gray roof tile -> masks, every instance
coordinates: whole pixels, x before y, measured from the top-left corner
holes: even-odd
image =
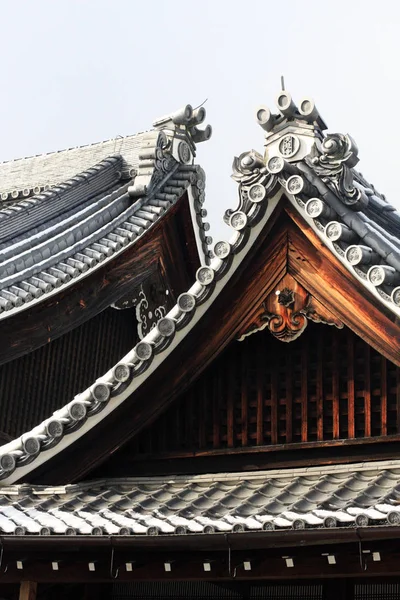
[[[232,475],[213,475],[208,478],[182,477],[163,479],[157,478],[99,481],[56,488],[47,488],[43,486],[13,486],[4,488],[0,496],[0,532],[13,535],[18,527],[31,534],[43,534],[45,526],[55,533],[69,533],[71,528],[78,534],[86,535],[94,533],[117,535],[124,526],[134,535],[158,532],[168,534],[185,530],[189,533],[217,531],[261,530],[266,522],[278,528],[301,527],[303,522],[309,527],[323,527],[325,517],[334,517],[340,526],[354,525],[357,515],[366,515],[370,524],[386,522],[388,514],[398,507],[399,462],[392,461],[393,471],[387,463],[361,464],[337,467],[335,476],[326,468],[316,468],[305,471],[301,469],[277,473],[273,471]]]

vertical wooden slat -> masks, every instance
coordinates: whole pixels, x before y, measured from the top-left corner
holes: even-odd
[[[168,436],[167,441],[167,446],[168,450],[172,450],[174,443],[179,449],[182,445],[183,437],[184,433],[183,428],[181,424],[181,404],[179,401],[176,403],[176,407],[172,414],[174,414],[174,418],[172,421],[173,426],[176,428],[176,433],[175,442],[171,436]]]
[[[355,393],[354,370],[354,336],[352,332],[348,329],[347,336],[347,363],[348,383],[347,387],[348,395],[348,438],[355,438]]]
[[[228,447],[234,447],[234,383],[234,378],[228,367],[226,371],[226,376],[229,382],[227,387],[228,391],[227,402],[227,443]],[[236,366],[235,362],[233,362],[233,372],[235,372]]]
[[[304,442],[308,441],[308,341],[307,337],[304,341],[303,350],[301,358],[301,441]]]
[[[318,346],[317,369],[316,394],[317,427],[317,440],[322,442],[323,438],[323,392],[323,359],[324,339],[321,330],[321,333],[318,338]]]
[[[195,433],[193,429],[194,415],[193,411],[194,411],[193,391],[189,389],[187,396],[184,400],[185,412],[185,445],[187,449],[192,449],[194,444],[194,439]]]
[[[221,427],[220,420],[220,401],[223,388],[221,384],[221,375],[219,371],[214,374],[213,387],[214,392],[213,411],[213,447],[218,448],[220,444],[220,431]]]
[[[274,445],[278,443],[278,389],[277,369],[275,368],[271,374],[271,444]]]
[[[291,443],[293,436],[293,372],[292,355],[288,352],[286,356],[286,443]]]
[[[262,445],[264,442],[264,412],[263,408],[264,400],[265,371],[262,365],[261,359],[263,355],[261,351],[259,351],[256,356],[257,372],[256,378],[257,382],[257,405],[256,428],[256,441],[257,445]]]
[[[365,424],[364,431],[364,437],[371,437],[371,388],[370,365],[370,346],[367,344],[365,344],[364,349],[364,420]]]
[[[199,391],[195,386],[195,402],[196,408],[197,418],[199,425],[199,447],[204,448],[206,444],[205,419],[205,399],[206,387],[203,381]]]
[[[164,452],[166,448],[167,442],[167,438],[169,433],[167,414],[165,418],[160,422],[161,425],[158,438],[157,441],[158,447],[160,452]]]
[[[36,582],[28,581],[22,581],[20,585],[19,600],[36,600],[37,596],[37,584]]]
[[[381,435],[387,435],[387,361],[382,355],[381,360]]]
[[[396,432],[399,433],[400,431],[400,368],[396,366]]]
[[[338,336],[336,331],[333,331],[332,342],[332,404],[333,426],[333,439],[340,439],[340,419],[339,376],[338,347]]]
[[[240,364],[241,382],[241,442],[242,446],[248,446],[248,398],[247,389],[248,383],[247,379],[246,358],[247,353],[242,351],[240,355],[240,359],[241,365]]]

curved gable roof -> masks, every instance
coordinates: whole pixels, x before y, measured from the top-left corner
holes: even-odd
[[[207,226],[203,223],[204,173],[200,168],[193,166],[197,143],[211,136],[210,126],[201,132],[196,126],[206,118],[204,109],[194,110],[189,106],[157,122],[154,129],[147,132],[92,145],[0,164],[0,321],[33,306],[95,271],[130,247],[151,226],[189,189],[197,202],[192,202],[192,215],[199,255],[204,259],[208,251]]]
[[[156,327],[142,340],[112,369],[69,403],[30,432],[0,448],[0,475],[6,483],[13,483],[70,446],[138,392],[140,388],[203,319],[214,303],[237,273],[243,272],[261,238],[270,232],[274,216],[283,208],[285,199],[293,207],[288,211],[312,241],[323,260],[331,254],[334,268],[337,260],[342,267],[342,279],[346,295],[351,290],[349,281],[355,281],[353,300],[359,295],[364,308],[370,304],[372,313],[365,312],[365,322],[357,324],[348,314],[349,298],[341,298],[341,290],[333,290],[340,318],[358,333],[364,332],[366,340],[385,353],[385,344],[392,338],[385,354],[399,365],[398,346],[400,330],[395,322],[400,310],[397,266],[399,241],[396,236],[398,213],[354,169],[357,159],[357,149],[350,137],[337,134],[324,136],[324,124],[311,100],[303,101],[298,110],[287,93],[283,92],[278,99],[279,115],[273,117],[265,107],[258,111],[258,121],[267,132],[265,156],[253,151],[243,154],[234,161],[234,178],[239,182],[239,205],[224,215],[234,232],[231,240],[218,242],[214,248],[214,258],[209,266],[199,267],[194,285],[178,298],[177,303],[167,316],[160,319]],[[366,297],[360,297],[360,290],[365,290]],[[183,172],[195,169],[184,166]],[[269,273],[274,270],[271,262]]]

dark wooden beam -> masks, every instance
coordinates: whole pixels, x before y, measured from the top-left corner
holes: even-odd
[[[6,543],[3,558],[8,569],[2,574],[0,583],[23,582],[24,594],[34,593],[36,585],[31,583],[34,577],[38,583],[79,582],[91,584],[131,581],[246,581],[281,581],[285,580],[387,577],[397,575],[400,556],[399,528],[381,528],[361,529],[291,531],[222,535],[167,536],[151,539],[141,536],[136,539],[118,539],[76,540],[74,544],[63,540],[57,544],[44,539],[14,541],[10,549]],[[16,569],[16,560],[24,553],[24,571]],[[59,568],[55,571],[51,566],[56,554],[59,560]],[[112,571],[110,560],[111,542],[115,550]],[[205,571],[202,564],[207,561],[211,563],[211,571]],[[24,595],[22,600],[34,600],[35,596]],[[171,563],[171,570],[165,570],[165,561]],[[244,561],[250,562],[250,569],[244,569]],[[374,560],[374,553],[379,553],[379,560]],[[334,561],[329,561],[327,555],[334,557]]]
[[[106,463],[93,475],[97,477],[140,476],[175,474],[190,474],[194,472],[201,474],[208,473],[250,471],[283,468],[308,467],[321,465],[348,464],[358,461],[363,462],[367,461],[372,462],[381,460],[400,459],[399,436],[389,436],[391,440],[384,440],[372,445],[364,444],[365,440],[361,439],[347,443],[343,440],[338,440],[339,443],[332,445],[316,442],[309,445],[295,444],[282,450],[280,445],[272,446],[264,446],[244,449],[240,447],[233,449],[229,452],[209,450],[182,454],[174,453],[158,456],[153,455],[129,456],[122,457],[117,461]]]

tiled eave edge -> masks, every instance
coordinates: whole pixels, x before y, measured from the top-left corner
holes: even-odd
[[[189,333],[210,307],[227,284],[253,245],[278,203],[283,191],[273,175],[268,182],[269,196],[263,204],[255,203],[249,207],[248,214],[240,213],[245,219],[231,225],[236,230],[230,242],[219,242],[214,246],[215,257],[209,266],[200,267],[197,273],[197,280],[187,293],[181,294],[175,306],[164,318],[160,319],[157,326],[126,355],[123,359],[90,387],[65,406],[32,430],[0,448],[0,477],[6,485],[13,483],[33,470],[72,444],[90,430],[134,393],[140,386],[172,352]]]
[[[356,463],[352,465],[337,465],[240,473],[223,473],[189,476],[159,477],[145,477],[106,479],[63,486],[42,486],[16,485],[2,487],[0,495],[0,531],[7,536],[107,535],[134,536],[258,533],[267,532],[273,537],[273,532],[310,529],[315,531],[328,529],[347,530],[363,527],[399,527],[400,511],[397,500],[400,460],[390,460],[373,463]],[[265,486],[269,491],[264,495]]]
[[[205,130],[199,130],[197,125],[205,119],[205,109],[194,110],[188,105],[182,109],[158,122],[157,127],[141,136],[141,145],[138,151],[138,165],[132,181],[108,195],[113,202],[123,200],[131,204],[111,221],[106,223],[83,239],[79,239],[74,245],[53,255],[2,281],[0,292],[0,321],[35,305],[83,279],[120,254],[129,247],[188,189],[194,233],[201,263],[208,262],[210,253],[208,247],[212,240],[207,234],[210,225],[203,220],[207,213],[203,206],[204,201],[205,177],[203,169],[192,164],[196,153],[196,144],[209,139],[212,127],[207,126]],[[72,184],[73,180],[60,185],[60,189]]]
[[[291,193],[288,188],[287,181],[282,179],[281,182],[286,189],[286,196],[323,243],[339,260],[351,274],[357,280],[384,306],[400,318],[400,286],[383,286],[374,285],[370,280],[369,275],[374,267],[381,267],[395,270],[388,265],[378,255],[378,260],[367,267],[361,264],[352,264],[348,257],[348,251],[352,248],[362,248],[363,240],[353,230],[354,240],[348,241],[330,239],[329,226],[338,224],[343,227],[347,227],[342,215],[347,212],[353,220],[358,215],[350,209],[346,209],[339,198],[317,177],[307,165],[301,162],[298,166],[300,175],[296,176],[307,183],[316,187],[323,200],[319,198],[311,198]],[[307,203],[313,200],[327,205],[334,211],[339,208],[343,214],[338,214],[333,218],[313,218],[307,209]],[[397,270],[398,276],[400,282],[400,274]]]

